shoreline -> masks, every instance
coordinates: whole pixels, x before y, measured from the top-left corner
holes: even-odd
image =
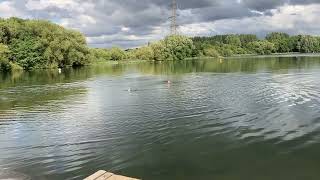
[[[294,57],[319,57],[320,59],[320,53],[273,53],[275,54],[265,55],[250,54],[242,55],[236,55],[228,57],[197,57],[187,58],[183,60],[178,60],[180,61],[201,60],[219,60],[226,59],[224,60],[230,59],[234,59],[255,58],[275,58],[280,57],[278,58],[285,57],[283,58],[289,57],[287,58]],[[95,61],[89,64],[87,64],[83,66],[79,66],[80,68],[83,67],[87,67],[103,65],[112,65],[129,64],[150,63],[161,62],[159,63],[166,62],[168,61],[164,61],[136,60],[127,60],[111,61],[105,60],[107,61]],[[15,68],[11,70],[14,71],[22,71],[29,72],[41,70],[54,70],[59,68],[45,68],[43,69],[41,68],[29,70],[24,70],[20,68]],[[79,67],[65,66],[67,67],[61,69],[72,68],[77,68]],[[0,73],[6,73],[1,71],[0,71]]]

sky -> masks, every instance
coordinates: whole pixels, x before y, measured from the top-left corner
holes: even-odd
[[[0,0],[0,17],[5,18],[13,16],[31,19],[46,19],[65,27],[80,31],[85,34],[88,44],[92,47],[109,47],[116,46],[127,48],[138,47],[152,41],[158,40],[169,34],[171,5],[171,0]],[[207,36],[219,34],[237,33],[256,34],[262,38],[266,33],[274,31],[286,32],[290,34],[309,34],[316,35],[320,34],[320,0],[177,0],[178,6],[178,15],[179,33],[188,36]]]

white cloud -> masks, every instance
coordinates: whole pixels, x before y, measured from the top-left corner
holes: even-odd
[[[5,18],[14,16],[21,17],[24,15],[14,7],[14,2],[10,1],[3,1],[1,2],[0,3],[0,17],[4,17]]]
[[[56,7],[61,9],[65,9],[77,7],[79,5],[76,1],[72,0],[28,0],[26,4],[26,8],[29,10],[43,10],[49,7]]]
[[[220,20],[213,22],[208,22],[196,24],[188,24],[181,28],[182,32],[186,34],[195,35],[219,34],[230,33],[249,33],[258,34],[265,33],[273,31],[281,31],[291,33],[291,34],[308,33],[316,35],[319,35],[320,31],[320,25],[318,19],[320,15],[320,4],[312,4],[310,5],[286,5],[281,7],[277,9],[271,10],[271,15],[264,15],[260,16],[248,17],[240,19],[228,19]]]
[[[130,30],[130,28],[128,27],[123,27],[122,26],[121,31],[125,32],[129,32]]]

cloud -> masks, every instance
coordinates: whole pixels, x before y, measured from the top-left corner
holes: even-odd
[[[273,31],[278,31],[287,32],[291,34],[312,34],[317,35],[319,34],[320,24],[317,22],[320,15],[320,4],[316,4],[312,5],[297,5],[283,6],[277,9],[271,10],[271,15],[264,15],[251,17],[247,17],[240,19],[228,19],[218,20],[214,22],[208,22],[196,24],[191,24],[181,27],[182,32],[189,35],[193,36],[201,34],[209,35],[229,33],[250,33],[257,34],[263,36],[267,33]]]
[[[47,19],[66,27],[78,30],[82,32],[87,36],[88,42],[91,46],[100,47],[121,46],[125,48],[130,47],[135,47],[161,38],[169,33],[169,21],[171,0],[80,0],[10,0],[0,1],[0,17],[6,17],[15,16],[27,18]],[[319,26],[316,17],[320,15],[319,0],[213,0],[178,0],[178,21],[181,33],[189,35],[206,35],[230,33],[254,33],[262,35],[270,31],[283,31],[294,34],[301,33],[305,33],[316,34],[319,30]]]
[[[0,17],[4,17],[5,18],[14,16],[18,17],[22,17],[23,15],[23,13],[19,11],[15,8],[15,6],[14,2],[10,1],[3,1],[1,2],[0,0]]]

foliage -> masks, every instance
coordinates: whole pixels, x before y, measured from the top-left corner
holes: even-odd
[[[8,59],[0,59],[0,73],[2,71],[6,72],[11,71],[12,67]]]
[[[219,57],[220,56],[219,53],[214,46],[209,46],[205,48],[204,47],[203,54],[204,56],[209,57]]]
[[[318,37],[314,37],[309,35],[299,35],[295,37],[293,37],[295,40],[295,49],[300,52],[305,53],[312,53],[319,52],[320,50],[320,39]]]
[[[226,35],[225,44],[226,44],[238,47],[241,47],[242,44],[239,36],[237,35],[228,35],[227,37]]]
[[[9,50],[8,46],[4,45],[5,44],[0,43],[0,59],[8,59],[8,55],[10,51]]]
[[[154,60],[157,61],[161,61],[168,60],[166,59],[170,56],[168,50],[167,52],[166,46],[163,40],[161,41],[159,41],[152,44],[150,46],[153,51],[154,56]]]
[[[193,42],[191,39],[185,36],[177,35],[172,35],[174,36],[169,36],[165,38],[166,39],[154,43],[150,45],[151,50],[152,49],[154,57],[153,59],[157,61],[172,60],[182,60],[189,57],[192,57],[194,52],[195,46],[194,48]]]
[[[142,47],[134,50],[133,53],[133,58],[141,60],[154,60],[154,53],[153,49],[149,46],[144,46],[146,47]]]
[[[114,47],[109,50],[109,51],[111,58],[112,61],[117,61],[122,60],[126,58],[126,54],[125,51],[117,47]]]
[[[90,62],[90,52],[88,47],[87,47],[85,38],[81,33],[71,30],[67,30],[62,27],[47,21],[39,20],[25,20],[17,18],[11,18],[7,19],[0,19],[0,43],[6,44],[9,48],[10,51],[9,56],[9,62],[16,63],[25,69],[58,67],[84,65]]]
[[[0,44],[0,71],[9,71],[11,70],[11,66],[9,62],[8,57],[9,52],[10,52],[8,47],[5,45],[1,43]]]
[[[247,48],[248,44],[252,42],[258,41],[258,39],[256,35],[248,34],[241,34],[239,35],[235,34],[232,34],[228,35],[219,35],[208,37],[194,37],[193,40],[194,43],[196,48],[197,55],[199,55],[203,54],[207,46],[214,46],[220,55],[225,56],[231,56],[237,54],[248,54],[249,52]]]
[[[248,34],[239,34],[219,35],[208,37],[196,37],[192,38],[193,41],[196,48],[194,52],[195,52],[196,56],[200,56],[205,54],[204,50],[209,46],[213,46],[217,50],[220,55],[225,56],[231,56],[237,54],[259,54],[284,53],[292,52],[309,53],[313,53],[320,52],[320,37],[307,35],[303,35],[291,36],[288,34],[280,32],[273,32],[266,35],[265,40],[259,40],[256,35]]]
[[[263,41],[258,41],[252,42],[248,44],[248,48],[251,52],[261,55],[267,55],[273,53],[275,50],[274,44],[269,42],[265,40],[261,40]]]
[[[91,47],[90,52],[93,57],[93,60],[96,61],[102,61],[111,60],[111,53],[106,49],[96,48],[92,48]]]
[[[275,47],[275,51],[281,53],[291,52],[293,48],[293,44],[290,42],[292,42],[289,35],[285,33],[278,32],[275,32],[271,33],[266,36],[266,40],[267,40],[272,43],[273,43]]]
[[[243,47],[245,48],[247,44],[251,43],[252,42],[258,41],[258,37],[256,35],[250,34],[241,34],[239,35],[238,35],[240,39],[242,47]]]
[[[185,36],[177,35],[172,35],[174,36],[169,36],[164,39],[164,42],[167,53],[167,55],[169,55],[168,59],[171,60],[182,60],[188,57],[190,57],[192,56],[194,47],[193,42],[191,39]]]
[[[45,66],[45,59],[41,55],[41,51],[43,51],[43,47],[39,39],[35,39],[29,38],[22,40],[18,39],[14,39],[10,45],[11,52],[10,54],[10,58],[12,62],[16,63],[22,67],[27,70],[34,68],[46,67]]]

